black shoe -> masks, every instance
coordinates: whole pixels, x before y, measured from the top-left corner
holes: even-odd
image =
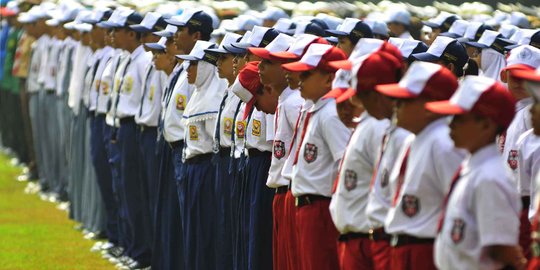
[[[136,261],[134,262],[128,266],[130,268],[128,269],[135,270],[147,270],[151,269],[150,265],[144,265]]]

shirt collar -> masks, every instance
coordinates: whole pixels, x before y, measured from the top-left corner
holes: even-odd
[[[145,51],[143,45],[141,45],[137,47],[130,56],[132,61],[134,60]]]
[[[463,168],[460,175],[464,175],[469,172],[480,166],[485,162],[488,162],[491,157],[497,157],[500,155],[496,144],[492,143],[480,149],[473,154],[468,156],[463,163]]]
[[[417,139],[422,140],[422,138],[423,138],[432,134],[432,131],[442,126],[446,126],[447,124],[447,119],[448,118],[444,117],[434,121],[429,124],[418,134],[416,136]],[[417,141],[416,138],[415,141]]]
[[[521,110],[527,106],[532,104],[533,103],[533,99],[532,97],[528,97],[523,99],[522,99],[516,102],[516,111],[520,111]]]
[[[317,111],[323,107],[327,104],[333,101],[335,104],[335,99],[333,98],[320,98],[313,106],[310,110],[312,113]]]
[[[293,90],[289,87],[285,88],[284,90],[279,97],[279,103],[280,103],[285,100],[296,90]]]

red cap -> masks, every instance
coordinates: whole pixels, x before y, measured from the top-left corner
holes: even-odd
[[[515,104],[516,102],[514,98],[504,85],[490,78],[478,76],[466,76],[459,88],[449,100],[430,102],[426,103],[426,109],[439,114],[450,115],[464,114],[469,112],[486,117],[492,120],[503,128],[507,128],[513,120],[515,113]]]
[[[534,47],[529,45],[523,45],[516,48],[512,49],[509,53],[507,60],[507,66],[501,70],[500,75],[503,82],[507,81],[506,74],[507,76],[507,71],[510,71],[511,75],[514,76],[514,72],[519,71],[529,71],[534,69],[540,66],[540,49]]]
[[[257,91],[263,87],[260,81],[259,72],[258,66],[260,62],[258,61],[253,61],[246,64],[243,69],[241,69],[236,80],[232,86],[231,91],[236,95],[244,102],[246,103],[246,107],[244,117],[244,120],[251,110],[254,104],[255,100],[255,96],[257,96]]]
[[[372,43],[368,46],[364,46],[363,50],[359,49],[346,60],[334,61],[329,64],[336,69],[343,69],[350,70],[353,68],[353,64],[354,60],[366,55],[377,52],[382,51],[394,56],[397,59],[401,59],[403,58],[399,49],[395,46],[386,41],[382,43]]]
[[[281,61],[289,61],[294,60],[299,61],[306,52],[310,45],[315,43],[322,44],[328,44],[328,41],[325,39],[314,35],[308,34],[301,34],[296,40],[290,47],[287,51],[278,52],[274,52],[270,53],[272,60]]]
[[[0,10],[0,15],[3,17],[7,17],[16,15],[17,13],[13,10],[6,7],[1,7]]]
[[[311,44],[306,52],[300,61],[284,64],[281,66],[286,70],[293,72],[299,72],[312,70],[318,68],[323,69],[327,71],[334,72],[337,70],[329,65],[329,62],[333,61],[342,60],[346,59],[347,57],[344,52],[340,49],[331,45],[325,44]]]
[[[516,70],[511,72],[511,75],[516,78],[524,80],[540,82],[540,68],[535,71],[536,70]]]
[[[353,71],[357,70],[354,78],[351,83],[353,87],[358,91],[365,91],[374,90],[376,85],[383,84],[397,83],[398,79],[397,77],[403,64],[401,58],[397,58],[393,55],[383,51],[378,51],[368,56],[360,62],[355,64]]]
[[[449,99],[458,87],[457,77],[448,69],[440,65],[427,62],[414,62],[399,83],[377,85],[374,89],[385,95],[395,98],[407,99],[421,96],[437,100],[442,100]]]

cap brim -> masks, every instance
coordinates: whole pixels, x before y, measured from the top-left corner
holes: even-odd
[[[206,52],[210,52],[220,54],[229,54],[231,53],[226,50],[222,48],[217,48],[215,49],[207,49],[203,50]]]
[[[501,80],[503,81],[507,81],[507,72],[505,71],[510,71],[511,75],[514,76],[514,72],[519,71],[532,71],[536,70],[532,67],[524,64],[514,64],[501,69],[500,74]]]
[[[427,26],[433,28],[440,28],[441,26],[435,23],[427,21],[423,21],[422,23]]]
[[[190,55],[176,55],[175,57],[183,60],[190,61],[199,61],[203,59],[200,59],[194,56]]]
[[[100,22],[96,24],[99,27],[107,29],[118,27],[118,25],[107,21],[103,21],[105,22]]]
[[[428,110],[437,114],[448,115],[454,115],[466,113],[466,111],[460,107],[454,104],[451,104],[450,101],[446,100],[445,101],[441,101],[429,102],[425,104],[425,108]]]
[[[295,62],[284,64],[282,66],[283,69],[293,72],[300,72],[312,70],[316,68],[317,67],[313,66],[297,61],[299,62]]]
[[[339,44],[339,39],[338,41],[337,37],[331,36],[329,37],[325,37],[324,40],[325,38],[328,42],[337,44],[338,42]]]
[[[413,98],[417,96],[409,91],[405,88],[401,87],[399,84],[395,83],[396,84],[384,84],[375,86],[375,90],[384,95],[390,97],[394,98],[403,99]]]
[[[251,47],[253,46],[249,43],[232,43],[231,46],[236,48],[238,49],[242,49],[246,50],[250,47]]]
[[[146,27],[139,24],[135,24],[137,25],[130,25],[129,27],[134,31],[140,33],[145,33],[152,32],[152,29],[146,28]]]
[[[518,44],[513,44],[515,45],[511,45],[505,46],[506,51],[507,50],[511,50],[516,48],[522,45]]]
[[[175,34],[169,31],[163,30],[161,31],[152,32],[154,33],[152,34],[162,37],[166,37],[168,38],[173,36]]]
[[[248,48],[248,51],[253,54],[259,57],[267,60],[271,60],[270,53],[267,49],[263,48]]]
[[[167,23],[175,26],[179,26],[182,27],[186,25],[186,22],[182,22],[172,19],[165,19],[165,23],[166,21]]]
[[[537,71],[529,70],[516,70],[512,72],[512,76],[517,78],[520,79],[524,80],[540,82],[540,73],[535,72]]]
[[[463,37],[457,34],[448,32],[443,32],[445,33],[441,33],[440,36],[450,37],[456,39]]]
[[[145,43],[144,45],[149,48],[153,50],[158,50],[162,51],[166,49],[166,47],[158,43]]]
[[[439,60],[440,58],[434,55],[427,52],[422,52],[424,53],[418,53],[410,55],[415,59],[420,61],[429,62],[433,62]]]
[[[224,45],[223,48],[230,53],[235,54],[245,54],[247,51],[247,49],[239,48],[237,48],[231,45]]]
[[[334,98],[336,99],[336,103],[341,103],[349,99],[356,94],[356,89],[352,88],[334,88],[326,94],[323,98]]]
[[[488,48],[490,47],[488,46],[487,45],[472,41],[467,41],[469,42],[464,42],[465,45],[466,43],[466,45],[474,47],[483,49]]]
[[[330,66],[336,69],[339,69],[352,70],[353,63],[349,60],[348,59],[344,60],[332,61],[328,62],[328,63]]]
[[[274,60],[282,61],[295,60],[299,60],[300,58],[300,57],[290,52],[286,51],[282,52],[280,52],[270,53],[270,57]]]
[[[335,30],[326,30],[325,32],[329,35],[339,37],[343,36],[347,36],[350,34],[348,33],[343,31]]]

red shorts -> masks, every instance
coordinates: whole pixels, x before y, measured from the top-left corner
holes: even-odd
[[[286,237],[286,231],[287,229],[285,225],[285,193],[280,194],[276,193],[273,200],[273,268],[277,270],[285,270],[289,269],[287,261],[287,244],[288,240]]]
[[[286,194],[284,204],[284,220],[283,225],[286,229],[285,228],[286,234],[285,236],[286,238],[287,260],[288,266],[290,270],[295,270],[299,269],[298,239],[296,223],[296,212],[295,199],[290,190]]]
[[[336,240],[339,234],[334,225],[330,215],[329,208],[330,200],[317,200],[308,205],[297,207],[296,220],[298,239],[298,249],[301,267],[298,269],[308,270],[335,269],[339,269]]]
[[[530,247],[532,242],[531,237],[531,224],[528,217],[529,207],[522,209],[520,217],[520,225],[519,244],[521,247],[523,251],[523,255],[528,259],[532,258],[531,257]]]

